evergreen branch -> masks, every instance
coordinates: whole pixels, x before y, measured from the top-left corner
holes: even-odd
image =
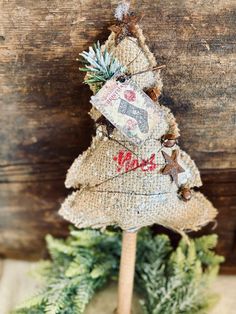
[[[103,84],[110,79],[115,75],[119,73],[124,73],[125,69],[119,62],[117,59],[112,56],[113,55],[106,50],[108,49],[102,49],[100,43],[98,42],[94,46],[89,48],[89,51],[84,51],[79,55],[84,59],[83,62],[85,65],[85,67],[80,68],[80,70],[87,73],[84,82],[88,84]]]
[[[148,228],[144,228],[138,234],[138,244],[136,270],[136,286],[143,297],[141,302],[144,314],[206,314],[218,298],[209,292],[210,282],[216,277],[220,264],[224,259],[220,256],[216,255],[213,250],[217,242],[217,237],[214,235],[206,236],[193,240],[188,244],[182,239],[175,250],[171,245],[170,239],[165,235],[159,235],[153,236]],[[64,240],[59,240],[47,235],[47,244],[52,260],[40,264],[39,273],[44,279],[44,290],[39,293],[20,307],[13,313],[22,314],[83,314],[87,305],[97,290],[101,288],[109,279],[118,277],[119,264],[121,248],[121,236],[120,232],[107,231],[103,232],[89,229],[81,230],[72,229],[68,238]]]
[[[138,255],[137,268],[137,285],[143,294],[144,299],[141,303],[146,314],[161,314],[165,313],[172,314],[199,314],[207,313],[209,308],[215,303],[217,298],[209,292],[209,285],[211,281],[218,274],[219,263],[223,262],[223,258],[215,254],[212,250],[215,246],[217,242],[216,236],[211,235],[192,240],[189,245],[183,240],[181,240],[176,250],[166,250],[166,253],[159,255],[158,248],[156,244],[157,239],[153,238],[149,238],[148,243],[143,241],[140,245],[142,250],[146,252],[145,257],[142,253]],[[167,239],[163,238],[165,242],[166,247],[169,248],[169,244]],[[156,261],[154,257],[156,254]]]

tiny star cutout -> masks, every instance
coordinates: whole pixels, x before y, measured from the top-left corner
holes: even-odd
[[[166,175],[170,175],[172,179],[178,187],[178,174],[184,172],[185,170],[178,164],[177,159],[178,155],[178,151],[173,149],[171,157],[166,153],[163,151],[162,152],[164,158],[167,163],[167,164],[162,171],[163,174]]]

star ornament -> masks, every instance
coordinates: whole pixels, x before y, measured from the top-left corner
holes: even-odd
[[[179,173],[183,173],[185,171],[178,163],[177,159],[178,155],[178,151],[173,149],[171,157],[166,153],[163,151],[162,152],[164,158],[167,164],[162,171],[162,174],[166,175],[170,175],[172,179],[178,187],[178,175]]]
[[[137,23],[141,20],[142,16],[141,17],[137,17],[137,16],[131,13],[124,16],[122,21],[117,24],[111,26],[111,27],[108,28],[115,33],[115,37],[116,45],[127,36],[132,36],[136,37],[136,27]]]

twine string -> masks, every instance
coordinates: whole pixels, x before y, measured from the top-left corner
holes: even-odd
[[[140,193],[133,191],[120,191],[104,190],[91,190],[91,192],[97,193],[95,192],[101,193],[122,194],[132,195],[143,196],[156,196],[168,194],[172,193],[170,192],[151,193]]]

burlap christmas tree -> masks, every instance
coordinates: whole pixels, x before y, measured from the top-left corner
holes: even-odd
[[[202,185],[198,169],[187,153],[181,150],[175,141],[179,136],[179,129],[174,117],[168,108],[164,106],[160,106],[155,96],[161,92],[162,84],[159,71],[149,71],[133,76],[132,80],[143,90],[148,92],[155,102],[158,113],[158,118],[151,137],[146,140],[141,146],[137,146],[128,140],[116,127],[109,138],[106,127],[102,125],[98,127],[96,136],[93,138],[91,146],[75,160],[68,172],[65,184],[67,188],[73,188],[77,190],[67,198],[60,209],[60,214],[80,228],[85,227],[104,227],[110,225],[117,225],[126,230],[131,230],[156,223],[178,231],[198,230],[202,226],[213,220],[216,215],[216,210],[212,205],[200,192],[196,192],[191,189]],[[136,18],[132,15],[120,15],[122,19],[118,25],[112,27],[112,32],[102,49],[106,48],[126,69],[129,73],[136,73],[156,66],[155,58],[148,48],[141,30],[136,23]],[[176,170],[175,164],[168,166],[168,160],[175,157],[182,170],[173,175]],[[93,107],[90,115],[97,121],[102,114]],[[98,89],[96,84],[89,84],[94,92]],[[156,164],[155,170],[151,168],[152,164]],[[169,172],[166,168],[173,166]]]
[[[97,131],[90,147],[75,160],[68,172],[65,184],[67,188],[72,188],[76,190],[64,201],[60,210],[62,216],[80,228],[88,227],[99,228],[111,225],[116,225],[122,228],[124,232],[120,272],[118,310],[118,314],[130,314],[135,255],[136,243],[136,232],[139,228],[156,223],[184,234],[185,231],[197,230],[215,218],[217,211],[202,193],[192,190],[202,184],[198,170],[195,164],[187,154],[179,148],[177,138],[180,136],[178,126],[169,108],[159,105],[158,98],[161,92],[162,83],[155,59],[146,44],[142,31],[137,24],[138,18],[128,11],[129,4],[125,2],[116,9],[117,24],[111,27],[112,32],[105,44],[101,48],[99,44],[82,55],[87,62],[85,69],[87,73],[85,80],[96,96],[92,98],[92,103],[102,111],[106,117],[93,107],[90,113],[96,123]],[[109,108],[100,101],[105,94],[112,107],[118,101],[117,115],[110,111],[111,119],[106,120]],[[119,98],[114,98],[115,93],[106,94],[113,85],[119,92]],[[122,122],[121,116],[126,120],[125,128]],[[141,136],[148,134],[146,138]]]

